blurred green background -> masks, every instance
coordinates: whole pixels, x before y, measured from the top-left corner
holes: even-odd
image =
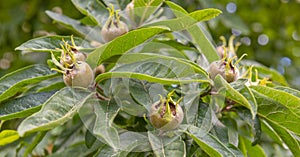
[[[247,59],[251,59],[259,62],[278,71],[286,77],[291,87],[300,89],[300,0],[230,0],[225,0],[221,1],[213,0],[172,0],[182,6],[190,12],[199,9],[211,7],[222,10],[223,14],[208,23],[208,27],[213,38],[216,46],[223,44],[218,38],[223,35],[228,39],[233,34],[237,36],[236,41],[240,41],[242,44],[237,52],[239,56],[244,53],[248,54]],[[10,0],[10,1],[0,1],[0,76],[26,65],[34,63],[45,62],[46,54],[23,56],[18,52],[13,49],[29,39],[50,34],[69,35],[75,33],[55,23],[45,14],[45,10],[54,10],[76,19],[83,17],[69,0],[64,1],[60,0]]]

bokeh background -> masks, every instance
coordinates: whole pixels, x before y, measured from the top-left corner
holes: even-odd
[[[199,9],[212,7],[217,8],[223,11],[222,15],[213,20],[208,22],[208,28],[216,46],[223,44],[219,38],[224,35],[227,39],[233,34],[238,37],[234,40],[242,43],[237,53],[240,55],[244,53],[248,54],[247,59],[252,59],[276,70],[286,77],[291,87],[300,89],[300,0],[224,0],[220,1],[214,0],[172,0],[182,6],[190,12]],[[7,73],[29,64],[38,63],[44,63],[48,55],[42,53],[24,56],[13,49],[26,41],[36,37],[55,34],[64,35],[76,34],[68,29],[53,22],[45,13],[46,10],[52,10],[60,12],[72,18],[79,19],[83,17],[72,4],[70,0],[11,0],[0,2],[0,77]]]

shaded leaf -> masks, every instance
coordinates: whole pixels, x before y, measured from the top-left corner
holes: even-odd
[[[13,130],[4,130],[0,132],[0,146],[2,146],[13,142],[19,139],[19,135],[17,131]]]
[[[233,146],[228,146],[223,143],[220,141],[214,136],[209,133],[207,134],[200,134],[202,133],[201,129],[193,126],[191,126],[188,132],[186,132],[201,148],[206,153],[210,156],[219,157],[242,157],[243,155],[238,149]]]
[[[134,30],[129,32],[125,34],[98,48],[94,51],[89,54],[87,60],[88,63],[93,67],[95,67],[111,57],[121,55],[127,52],[137,46],[143,43],[150,38],[167,30],[169,30],[167,28],[163,27],[150,27],[146,28],[143,28]]]
[[[56,93],[43,104],[43,106],[40,111],[28,117],[22,122],[18,128],[18,133],[19,131],[20,136],[24,136],[25,133],[34,132],[52,129],[53,128],[57,126],[61,125],[73,117],[73,115],[78,112],[77,111],[81,105],[81,104],[85,102],[85,100],[93,94],[89,91],[85,89],[81,88],[73,88],[67,87],[62,89]]]
[[[250,90],[246,87],[244,89],[243,94],[236,90],[225,80],[224,80],[222,76],[218,75],[217,75],[215,79],[215,85],[218,89],[227,91],[226,92],[226,98],[228,98],[245,107],[249,109],[252,115],[252,119],[254,119],[256,115],[257,111],[257,105],[254,97]],[[247,98],[244,96],[245,94],[247,97]],[[249,101],[247,99],[248,97]],[[224,92],[219,92],[222,93]]]
[[[84,104],[87,105],[92,106],[94,107],[94,111],[96,115],[96,119],[93,130],[93,134],[101,141],[107,144],[115,150],[119,149],[120,145],[120,142],[118,133],[117,129],[113,126],[112,125],[115,117],[119,111],[119,107],[115,102],[107,101],[100,101],[97,99],[90,99]]]
[[[105,22],[108,17],[108,11],[104,5],[99,1],[89,0],[71,0],[72,2],[79,11],[83,14],[89,17],[92,21],[96,23],[100,26],[105,23]]]
[[[35,93],[27,95],[14,99],[8,101],[1,104],[0,107],[0,120],[7,120],[11,119],[18,118],[26,117],[36,112],[40,109],[42,104],[56,92],[51,91],[49,92],[47,92]]]
[[[101,42],[103,41],[102,37],[100,34],[100,27],[94,26],[96,27],[85,26],[87,25],[82,25],[80,21],[72,19],[67,16],[57,13],[50,11],[46,11],[46,14],[51,18],[57,22],[67,27],[68,28],[73,30],[77,32],[87,39],[89,40],[93,40]]]
[[[9,98],[15,95],[20,92],[23,92],[25,88],[26,87],[33,84],[38,83],[42,81],[56,76],[56,74],[51,71],[47,66],[41,65],[31,65],[26,67],[25,67],[8,74],[0,78],[0,102]]]
[[[69,36],[45,36],[43,37],[35,38],[27,41],[16,48],[14,49],[23,51],[23,53],[38,52],[61,52],[61,51],[57,49],[61,49],[61,48],[60,44],[64,44],[62,40],[68,41],[70,45],[71,43],[71,37]],[[92,48],[90,44],[86,41],[82,39],[77,37],[73,37],[74,41],[76,46],[78,46],[78,50],[83,50],[87,49]]]

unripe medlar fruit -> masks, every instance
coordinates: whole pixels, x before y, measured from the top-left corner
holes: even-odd
[[[115,11],[113,5],[111,5],[112,7],[108,9],[110,13],[109,17],[102,29],[101,32],[101,34],[106,43],[116,38],[117,37],[122,35],[128,32],[128,27],[124,22],[120,21],[120,16],[118,12],[120,11]]]
[[[150,121],[154,127],[160,130],[164,131],[168,131],[176,129],[182,122],[184,115],[183,111],[179,103],[182,100],[180,99],[176,102],[173,101],[171,97],[174,92],[175,91],[173,91],[168,94],[167,99],[164,99],[161,97],[160,101],[157,102],[152,105],[150,111]]]
[[[214,79],[219,73],[227,82],[231,83],[230,82],[236,81],[239,75],[239,72],[235,65],[228,61],[222,60],[218,60],[220,61],[215,61],[210,64],[208,70],[209,75],[211,79]]]
[[[68,86],[75,86],[87,88],[88,87],[92,84],[94,80],[94,76],[93,71],[91,68],[87,63],[82,61],[78,61],[76,65],[75,63],[72,68],[73,69],[66,69],[65,73],[63,76],[64,83]]]

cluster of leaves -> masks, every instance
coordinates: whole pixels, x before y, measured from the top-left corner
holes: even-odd
[[[299,142],[300,128],[297,124],[300,120],[300,92],[288,87],[284,78],[276,72],[265,67],[260,66],[253,61],[243,62],[243,67],[251,73],[257,71],[257,75],[239,79],[229,84],[219,74],[213,81],[206,72],[207,64],[219,59],[217,52],[207,37],[203,23],[199,23],[213,18],[221,13],[218,9],[204,9],[189,13],[178,5],[170,1],[156,0],[148,1],[134,0],[134,10],[122,12],[122,18],[130,28],[129,32],[107,43],[103,43],[100,31],[108,16],[107,6],[111,3],[117,9],[124,10],[129,2],[104,0],[100,2],[91,0],[72,0],[73,4],[85,17],[79,20],[72,19],[64,15],[49,11],[45,12],[54,20],[81,34],[84,39],[79,37],[74,38],[75,44],[79,45],[78,50],[87,53],[87,63],[94,68],[101,64],[105,64],[106,72],[95,77],[97,89],[87,89],[75,87],[65,87],[61,74],[49,70],[54,66],[49,59],[48,65],[32,65],[18,70],[6,75],[0,79],[0,117],[1,123],[0,144],[0,156],[64,156],[181,156],[269,156],[279,153],[289,155],[300,156]],[[177,130],[166,132],[160,132],[151,125],[146,118],[151,105],[159,100],[159,95],[165,96],[174,89],[176,94],[175,99],[184,98],[180,104],[184,111],[184,120]],[[15,49],[27,52],[52,52],[60,57],[60,47],[62,40],[71,42],[70,36],[48,36],[30,40]],[[255,77],[262,79],[267,77],[273,82],[267,85],[263,83],[257,84],[251,82],[259,81]],[[102,95],[108,99],[100,99],[95,95]],[[94,47],[96,41],[98,46]]]

